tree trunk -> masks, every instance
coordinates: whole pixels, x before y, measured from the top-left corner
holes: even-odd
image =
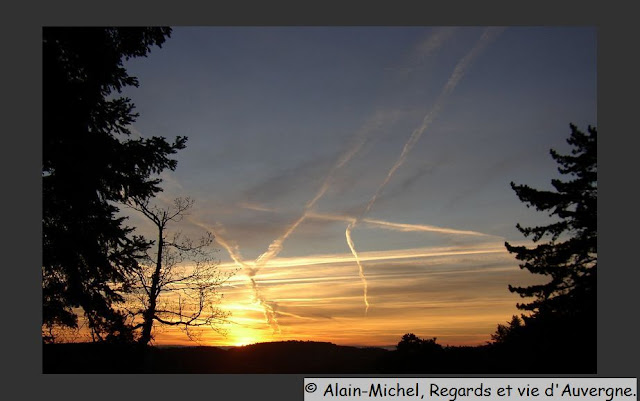
[[[141,337],[140,336],[139,343],[146,346],[151,340],[151,332],[156,309],[156,304],[158,295],[159,281],[162,264],[163,240],[163,227],[159,225],[158,246],[158,250],[155,270],[152,277],[152,284],[149,297],[149,305],[144,314],[144,319]]]

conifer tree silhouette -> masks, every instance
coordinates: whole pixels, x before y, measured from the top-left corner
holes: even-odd
[[[571,134],[567,142],[574,147],[570,155],[560,155],[554,149],[550,151],[552,157],[560,166],[557,171],[571,178],[565,181],[556,178],[551,181],[554,191],[546,191],[534,189],[526,185],[511,184],[519,199],[539,211],[547,211],[550,217],[558,217],[557,221],[544,226],[528,227],[517,226],[518,230],[538,244],[532,248],[505,243],[507,250],[515,254],[517,259],[523,262],[520,266],[534,274],[545,275],[551,277],[547,283],[525,287],[509,286],[510,291],[517,293],[523,297],[534,297],[532,302],[517,305],[521,309],[539,314],[552,313],[570,315],[578,313],[595,313],[597,258],[597,131],[595,127],[588,127],[587,133],[581,132],[575,125],[570,124]]]
[[[126,339],[131,333],[124,323],[123,316],[112,306],[123,299],[117,291],[122,288],[126,274],[137,265],[136,256],[150,245],[139,237],[127,238],[132,229],[124,225],[124,218],[116,218],[117,204],[134,197],[145,199],[160,191],[160,180],[154,177],[165,169],[175,169],[177,162],[169,157],[185,146],[186,137],[177,137],[172,144],[162,137],[138,138],[132,136],[129,127],[137,117],[130,99],[116,96],[125,86],[138,86],[138,79],[128,75],[122,60],[146,56],[152,46],[161,46],[170,34],[170,28],[76,28],[44,27],[43,32],[43,150],[42,173],[43,208],[42,318],[43,340],[52,340],[48,334],[53,326],[77,327],[79,314],[84,314],[94,339],[100,340],[115,336]]]

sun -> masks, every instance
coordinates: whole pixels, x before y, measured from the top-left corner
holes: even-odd
[[[233,346],[239,347],[257,343],[258,341],[255,337],[247,336],[242,336],[244,337],[240,337],[236,338],[234,344],[233,342]]]

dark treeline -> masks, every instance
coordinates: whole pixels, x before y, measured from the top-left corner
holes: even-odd
[[[206,261],[207,254],[199,252],[212,241],[209,236],[201,243],[166,241],[164,230],[172,212],[151,206],[149,202],[161,189],[158,174],[178,165],[173,155],[186,146],[186,137],[177,137],[172,143],[161,137],[139,138],[132,136],[128,127],[137,117],[130,99],[115,96],[126,86],[138,86],[137,78],[129,76],[121,64],[131,57],[145,57],[153,46],[161,46],[172,31],[168,28],[43,28],[43,160],[42,167],[43,213],[42,310],[43,366],[46,372],[348,373],[596,373],[597,196],[597,129],[589,126],[586,133],[570,124],[570,155],[562,155],[551,149],[551,154],[565,180],[551,179],[553,190],[547,191],[510,183],[517,196],[527,206],[546,213],[553,221],[545,226],[517,227],[535,246],[504,245],[528,272],[549,278],[544,284],[507,288],[527,301],[517,305],[523,314],[498,325],[488,344],[474,347],[442,347],[435,338],[424,339],[408,332],[400,339],[396,350],[336,346],[328,343],[300,342],[267,343],[226,350],[213,347],[171,348],[149,347],[153,322],[188,327],[202,321],[201,307],[196,315],[167,319],[177,313],[156,308],[158,294],[169,287],[159,279],[170,265],[167,260],[171,244],[183,251],[188,248]],[[158,225],[159,235],[155,241],[136,236],[117,213],[123,204],[141,212]],[[77,329],[80,319],[85,321],[95,343],[88,344],[56,344],[55,327]],[[136,291],[148,294],[139,310],[123,308],[126,295]],[[175,217],[191,205],[178,202]],[[217,310],[205,322],[227,316]],[[151,275],[144,272],[151,265]],[[150,256],[155,245],[155,258]]]
[[[324,374],[402,374],[433,373],[452,374],[473,373],[512,374],[516,373],[531,374],[594,373],[596,368],[593,353],[588,350],[560,350],[552,348],[542,353],[523,347],[502,348],[494,344],[472,347],[440,346],[409,350],[353,347],[317,342],[288,341],[284,342],[263,343],[228,349],[213,347],[148,347],[142,350],[140,346],[104,343],[60,344],[44,344],[43,373],[148,373],[295,374],[319,373]]]

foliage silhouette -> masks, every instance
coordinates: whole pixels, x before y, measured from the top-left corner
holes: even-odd
[[[442,350],[442,346],[436,343],[436,338],[428,339],[422,339],[418,337],[412,333],[407,333],[402,337],[400,342],[397,345],[397,351],[401,353],[413,353],[436,352]]]
[[[511,184],[519,199],[539,211],[549,211],[549,217],[557,216],[560,220],[544,226],[528,227],[517,225],[517,229],[536,243],[545,238],[549,238],[549,242],[541,243],[532,248],[505,243],[507,250],[515,254],[518,260],[523,261],[521,268],[529,270],[531,273],[550,276],[551,280],[547,283],[525,287],[509,287],[510,291],[517,293],[524,297],[535,297],[531,303],[517,305],[521,309],[540,314],[549,313],[572,314],[581,312],[590,313],[595,311],[597,256],[597,131],[595,127],[588,127],[588,134],[579,131],[575,125],[571,124],[571,135],[567,142],[574,147],[570,155],[561,155],[552,149],[551,154],[552,158],[561,165],[558,169],[561,174],[568,175],[573,179],[566,182],[554,178],[551,182],[556,191],[544,191],[533,189],[526,185]]]
[[[146,200],[134,199],[129,206],[141,213],[157,227],[157,239],[154,243],[155,250],[140,257],[140,264],[131,276],[132,280],[129,286],[136,309],[127,308],[127,315],[135,321],[140,315],[143,321],[132,327],[140,330],[138,340],[140,344],[147,345],[152,339],[152,327],[156,324],[181,327],[190,339],[197,340],[197,333],[194,328],[209,326],[219,332],[223,332],[218,324],[224,322],[228,315],[216,306],[220,298],[217,289],[230,276],[221,274],[210,247],[214,237],[209,233],[196,242],[176,231],[170,239],[167,232],[169,223],[180,222],[195,202],[189,198],[176,198],[172,206],[164,208],[152,205]],[[189,262],[191,266],[183,266],[185,261]]]
[[[123,60],[146,56],[152,46],[161,46],[172,31],[168,28],[70,28],[44,27],[43,32],[43,149],[42,176],[43,204],[42,323],[43,341],[54,341],[53,327],[77,327],[79,314],[84,314],[94,340],[120,339],[127,342],[132,339],[131,328],[124,323],[124,316],[113,307],[123,299],[118,290],[125,289],[126,276],[137,267],[137,259],[150,245],[139,237],[127,237],[132,229],[124,225],[124,219],[116,217],[118,210],[114,202],[123,202],[134,197],[148,199],[160,190],[160,179],[153,177],[166,169],[175,169],[177,162],[170,157],[185,146],[186,138],[178,136],[172,144],[161,137],[137,138],[132,136],[129,127],[137,117],[130,99],[116,96],[125,86],[138,86],[137,78],[128,75],[123,65]]]
[[[553,191],[536,190],[526,185],[511,184],[519,199],[539,211],[546,211],[557,220],[545,226],[528,227],[516,226],[518,230],[538,244],[532,248],[505,243],[506,249],[522,262],[520,267],[538,275],[550,276],[550,280],[546,283],[522,287],[509,286],[509,290],[523,297],[534,298],[531,302],[516,305],[529,314],[522,314],[523,321],[514,316],[508,326],[499,325],[492,338],[497,346],[507,353],[517,350],[522,360],[532,364],[541,363],[559,355],[564,355],[559,363],[572,369],[588,369],[595,372],[596,354],[597,215],[597,129],[589,126],[586,134],[570,123],[571,135],[567,141],[573,148],[570,155],[561,155],[552,149],[551,156],[560,166],[557,171],[571,179],[564,181],[552,179]]]
[[[493,342],[505,344],[516,340],[520,336],[523,329],[523,321],[519,316],[514,315],[507,325],[499,324],[495,333],[491,335],[491,339]]]

